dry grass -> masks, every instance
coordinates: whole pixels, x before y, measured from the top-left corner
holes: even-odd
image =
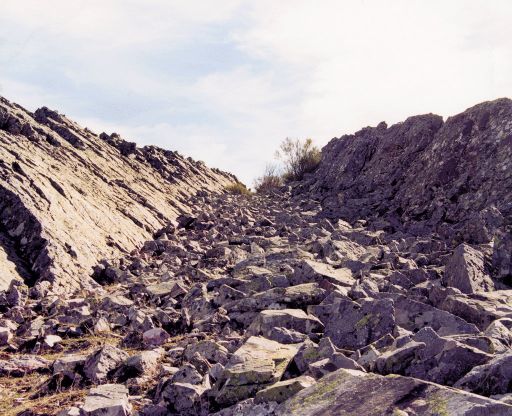
[[[16,416],[27,410],[32,410],[35,414],[48,415],[55,415],[61,410],[68,407],[81,404],[90,387],[81,388],[76,387],[46,395],[40,393],[44,384],[52,377],[47,374],[32,373],[21,377],[4,376],[0,378],[0,416]],[[59,344],[63,347],[62,351],[43,354],[37,354],[37,356],[53,361],[63,356],[76,353],[78,354],[87,355],[105,345],[119,346],[122,338],[114,334],[105,334],[103,335],[88,335],[83,337],[65,339]],[[159,380],[151,379],[141,386],[141,390],[146,392],[155,387]],[[165,345],[166,349],[176,345],[185,336],[178,336],[171,338]],[[0,359],[9,359],[21,354],[11,354],[0,351]],[[140,351],[133,349],[124,349],[130,356]],[[137,403],[133,403],[136,408]]]
[[[236,182],[226,187],[225,190],[229,193],[237,195],[251,195],[251,191],[243,184],[239,182]]]
[[[89,388],[74,388],[48,395],[40,395],[41,387],[51,376],[34,373],[19,377],[4,376],[0,378],[0,416],[15,416],[27,410],[31,410],[37,414],[54,415],[64,408],[81,403]],[[37,356],[53,361],[65,355],[76,353],[86,355],[107,344],[116,346],[120,344],[121,338],[112,334],[90,335],[79,338],[73,338],[65,339],[59,344],[63,347],[62,351],[43,354],[37,354]],[[8,359],[21,354],[10,354],[0,352],[0,359]]]
[[[54,394],[38,397],[38,391],[42,384],[49,378],[35,373],[21,378],[9,377],[0,377],[0,415],[5,416],[15,416],[27,410],[30,410],[37,414],[45,414],[54,415],[64,408],[72,406],[82,401],[88,389],[72,389],[62,392],[58,392]]]

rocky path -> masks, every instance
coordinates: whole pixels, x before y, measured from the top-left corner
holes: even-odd
[[[354,225],[322,218],[319,203],[283,192],[267,196],[215,196],[202,192],[188,202],[194,214],[180,217],[127,257],[102,262],[94,272],[101,289],[82,290],[71,299],[52,294],[45,282],[29,289],[15,280],[0,298],[0,414],[10,415],[57,414],[61,416],[194,415],[245,416],[296,415],[512,415],[512,352],[512,292],[489,272],[490,244],[453,246],[438,236],[415,237],[399,232],[391,233],[359,220]]]

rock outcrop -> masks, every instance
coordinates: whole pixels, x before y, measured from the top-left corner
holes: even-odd
[[[218,192],[237,179],[231,175],[207,168],[202,162],[195,162],[176,153],[149,146],[138,148],[135,144],[124,141],[116,134],[96,134],[79,126],[64,116],[46,108],[38,109],[34,114],[0,97],[0,289],[6,289],[13,278],[28,281],[50,281],[56,291],[70,291],[93,283],[89,276],[99,260],[131,251],[180,214],[190,212],[186,199],[199,191]]]
[[[448,416],[512,415],[512,302],[508,198],[512,192],[504,166],[512,165],[512,154],[505,145],[512,123],[510,100],[482,104],[444,123],[439,116],[417,116],[389,129],[383,125],[334,141],[324,149],[320,169],[303,182],[261,196],[218,191],[234,178],[187,162],[179,180],[167,172],[184,161],[176,155],[157,163],[151,157],[164,151],[139,148],[114,136],[102,135],[102,142],[46,109],[22,117],[61,143],[64,153],[47,151],[48,140],[31,143],[31,129],[22,126],[13,134],[14,121],[4,121],[0,137],[17,137],[19,159],[8,151],[11,174],[4,182],[18,184],[3,199],[5,218],[1,256],[13,274],[29,273],[24,279],[2,280],[6,290],[0,290],[0,413],[28,415],[58,414],[62,416],[96,415],[145,416],[282,416],[287,415]],[[88,233],[76,224],[84,240],[70,228],[51,228],[48,222],[72,202],[84,214],[88,202],[100,212],[130,195],[127,188],[108,190],[119,182],[98,182],[97,198],[84,181],[94,158],[103,177],[120,179],[119,163],[126,167],[131,188],[148,200],[131,204],[143,226],[120,214],[112,214],[123,228],[109,258],[94,264],[94,284],[77,284],[72,296],[60,296],[54,285],[74,280],[65,274],[49,275],[31,286],[40,265],[48,263],[51,274],[74,258],[78,268],[80,241],[95,241],[112,219],[107,218]],[[64,175],[44,176],[37,166],[59,166]],[[44,202],[26,177],[31,178],[50,202]],[[80,197],[71,190],[80,184],[86,189]],[[98,162],[107,154],[115,161],[109,165]],[[75,244],[64,254],[65,243]],[[69,163],[79,175],[70,175]],[[27,148],[35,153],[29,160]]]
[[[512,215],[512,172],[510,163],[512,159],[512,101],[507,98],[477,105],[443,122],[442,117],[432,114],[410,117],[405,121],[389,127],[384,122],[373,128],[367,127],[354,134],[331,140],[322,151],[322,160],[318,169],[302,188],[322,199],[324,214],[332,218],[351,220],[383,218],[388,222],[387,226],[395,229],[405,226],[411,233],[424,234],[436,231],[465,242],[478,244],[490,242],[495,231]]]

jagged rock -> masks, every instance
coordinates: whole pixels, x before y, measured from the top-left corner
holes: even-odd
[[[81,410],[80,416],[128,416],[132,414],[132,407],[128,399],[128,391],[125,386],[118,384],[104,384],[90,390],[89,394],[85,397],[85,402]]]
[[[483,254],[466,244],[461,244],[455,250],[446,267],[443,281],[445,285],[459,289],[463,293],[473,293],[483,291],[490,291],[494,290],[494,284],[490,277],[485,273],[484,264],[484,259]]]
[[[262,335],[268,339],[272,332],[276,327],[280,327],[300,332],[304,334],[308,334],[314,332],[319,332],[323,331],[323,325],[318,318],[307,314],[302,309],[283,309],[279,310],[269,310],[261,311],[247,330],[247,333],[253,335]]]
[[[105,346],[89,356],[84,363],[84,373],[89,380],[94,383],[101,383],[107,380],[110,375],[128,358],[128,354],[124,351],[109,345],[105,345]]]
[[[469,295],[457,294],[448,295],[438,307],[460,317],[466,321],[474,324],[481,330],[485,330],[494,320],[508,317],[512,317],[512,295],[512,291],[494,291],[496,292],[482,293]]]
[[[497,356],[487,363],[479,366],[474,367],[471,371],[455,383],[455,387],[478,394],[486,396],[509,393],[512,392],[511,388],[512,372],[512,352],[509,351]]]
[[[471,217],[476,205],[481,209],[495,207],[506,217],[509,213],[512,195],[509,191],[512,184],[505,172],[508,161],[508,138],[512,132],[509,120],[512,116],[512,101],[507,98],[479,104],[443,122],[442,118],[431,114],[412,117],[388,128],[384,122],[373,128],[365,128],[354,134],[331,140],[322,150],[322,161],[310,180],[303,184],[301,190],[316,194],[322,198],[325,216],[354,220],[370,217],[376,213],[388,218],[392,224],[404,224],[414,231],[425,234],[434,229],[450,233],[451,224],[462,223]]]
[[[221,404],[231,404],[246,399],[268,385],[279,381],[286,370],[286,368],[297,352],[298,347],[294,345],[284,345],[264,338],[251,336],[233,355],[226,366],[224,372],[216,386],[218,391],[214,399]]]
[[[82,355],[75,355],[71,354],[71,355],[64,356],[54,361],[53,366],[53,372],[54,376],[58,376],[62,383],[66,384],[66,380],[70,384],[77,384],[81,380],[86,357]]]
[[[8,375],[9,376],[21,377],[36,372],[48,372],[51,366],[51,362],[43,358],[35,356],[25,355],[24,356],[14,357],[8,360],[0,360],[0,376]]]
[[[395,325],[393,301],[388,299],[362,299],[359,303],[351,301],[347,299],[342,299],[339,304],[334,305],[325,323],[325,335],[331,338],[332,342],[340,348],[357,349],[366,345],[376,340],[386,334],[394,331]]]
[[[434,382],[441,384],[452,385],[460,378],[474,367],[485,363],[492,359],[492,355],[484,352],[478,349],[449,338],[440,337],[430,328],[424,328],[414,335],[413,341],[425,345],[414,350],[414,355],[408,363],[399,364],[401,369],[399,372],[402,374]]]
[[[225,306],[228,312],[237,311],[245,312],[249,311],[253,312],[268,309],[272,306],[276,309],[280,309],[276,305],[280,305],[282,310],[288,306],[299,307],[304,307],[308,305],[320,303],[326,295],[326,291],[318,286],[316,283],[306,283],[283,288],[279,287],[256,294],[250,297],[239,300]]]
[[[218,412],[212,414],[212,416],[273,416],[275,408],[277,407],[278,403],[274,402],[254,403],[254,399],[247,399],[236,404],[230,407],[223,409]]]
[[[168,332],[161,328],[154,328],[148,330],[144,332],[143,336],[143,340],[144,344],[148,347],[154,347],[163,345],[170,337]]]
[[[154,350],[152,351],[144,351],[139,354],[134,355],[128,358],[117,371],[114,377],[122,381],[135,377],[150,377],[156,373],[159,359],[163,356],[163,351]]]
[[[285,414],[310,414],[313,406],[322,414],[507,414],[506,360],[512,341],[512,291],[507,290],[510,257],[507,253],[511,209],[508,142],[512,132],[512,106],[508,100],[486,103],[444,123],[435,115],[419,116],[389,128],[383,124],[326,146],[318,172],[266,195],[238,195],[220,190],[234,178],[173,153],[150,147],[140,148],[115,134],[98,137],[47,108],[32,115],[0,98],[0,150],[0,197],[0,329],[3,368],[24,368],[19,358],[30,351],[25,368],[49,374],[36,393],[46,396],[71,387],[110,382],[124,383],[140,415],[207,415],[229,405],[219,415],[276,416],[276,407],[295,402],[303,406]],[[451,386],[467,377],[487,395],[500,391],[499,403],[427,382]],[[53,364],[39,361],[48,351],[64,353]],[[298,393],[306,376],[318,380],[319,390],[311,386]],[[96,283],[87,277],[91,265]],[[65,297],[61,292],[70,290],[77,292]],[[497,381],[487,386],[485,376]],[[108,346],[119,339],[119,348]],[[371,373],[392,374],[384,378]]]
[[[305,388],[309,387],[316,382],[314,378],[307,376],[303,376],[278,382],[257,392],[255,399],[255,403],[268,402],[273,402],[280,403],[286,400]]]
[[[229,354],[228,350],[223,346],[213,341],[209,340],[204,340],[187,346],[184,352],[184,356],[189,360],[196,354],[198,354],[202,357],[206,358],[210,363],[215,363],[226,364]]]
[[[3,346],[7,344],[12,340],[13,336],[11,329],[6,327],[0,327],[0,346]]]
[[[446,311],[438,309],[427,304],[419,302],[409,299],[404,296],[397,296],[394,301],[395,315],[396,323],[402,327],[411,331],[416,331],[426,326],[431,327],[441,336],[459,334],[476,334],[480,331],[475,325],[467,322],[463,319]]]
[[[300,343],[308,339],[308,335],[302,333],[297,331],[281,327],[275,327],[270,329],[270,330],[266,336],[267,338],[283,344],[293,344]]]
[[[399,348],[386,352],[381,355],[376,359],[375,366],[376,372],[384,375],[391,374],[403,374],[410,365],[412,360],[413,362],[419,353],[419,351],[425,348],[425,344],[423,343],[412,341]]]
[[[439,385],[401,376],[382,376],[351,370],[342,369],[326,376],[315,384],[301,391],[278,407],[275,412],[276,416],[295,415],[299,416],[328,415],[338,414],[346,410],[354,414],[373,416],[392,415],[420,414],[425,415],[434,414],[483,416],[492,414],[499,415],[512,415],[512,406],[479,396],[464,392],[446,388]]]
[[[512,275],[512,233],[508,230],[497,234],[494,239],[492,261],[493,266],[496,270],[496,277],[500,279],[509,279]]]
[[[201,405],[201,397],[205,391],[209,388],[209,385],[195,385],[187,383],[176,382],[169,384],[162,394],[163,397],[169,407],[181,415],[195,415],[199,413],[196,408]]]
[[[193,365],[188,362],[178,369],[171,379],[171,383],[183,383],[197,385],[203,382],[203,377]]]
[[[159,298],[167,296],[174,297],[185,294],[187,291],[183,284],[177,281],[168,281],[147,286],[146,291],[151,297],[155,298]]]
[[[484,334],[490,338],[498,341],[508,348],[512,347],[512,319],[508,318],[501,318],[503,319],[498,319],[493,322],[485,329]]]

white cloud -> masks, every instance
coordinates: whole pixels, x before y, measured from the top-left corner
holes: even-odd
[[[375,124],[384,119],[395,122],[415,113],[435,111],[450,115],[480,101],[512,94],[512,81],[507,72],[512,61],[512,27],[509,23],[512,16],[512,3],[504,1],[490,2],[478,1],[426,2],[406,0],[388,2],[376,1],[331,1],[315,2],[298,0],[293,2],[274,2],[260,1],[251,11],[253,26],[235,36],[241,48],[249,53],[309,72],[302,99],[302,119],[304,129],[310,128],[325,140],[327,136],[352,131],[368,124]]]
[[[53,106],[97,130],[116,131],[143,144],[152,143],[180,151],[215,166],[232,171],[248,182],[261,171],[280,141],[286,137],[312,137],[323,145],[329,139],[381,121],[396,122],[414,114],[430,112],[451,115],[481,101],[512,95],[512,3],[507,0],[455,0],[451,1],[389,0],[346,0],[290,0],[253,2],[236,0],[210,2],[155,0],[63,1],[3,0],[0,11],[0,92],[30,108],[42,105]],[[218,47],[219,56],[208,55],[208,47]]]

